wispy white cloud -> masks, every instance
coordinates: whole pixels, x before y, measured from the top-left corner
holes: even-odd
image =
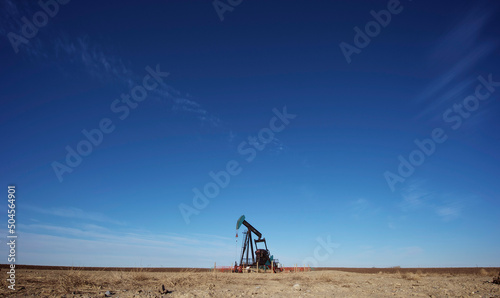
[[[77,69],[81,69],[86,72],[92,77],[105,82],[112,81],[128,88],[134,87],[143,76],[135,74],[121,59],[87,37],[70,37],[56,28],[58,26],[46,26],[39,31],[36,37],[29,39],[29,44],[22,44],[19,48],[23,54],[40,61],[49,62],[56,62],[61,71],[65,73],[73,72]],[[171,105],[173,110],[186,113],[194,113],[203,124],[209,124],[212,128],[221,126],[221,121],[216,115],[201,107],[201,104],[182,96],[181,92],[166,84],[162,84],[160,87],[150,92],[162,102]],[[24,16],[30,16],[42,8],[28,2],[6,0],[0,3],[0,15],[1,19],[0,26],[0,35],[6,39],[9,32],[14,32],[18,34],[23,24],[20,19]],[[67,69],[67,65],[71,65],[71,69]]]
[[[469,90],[473,83],[477,82],[476,78],[469,78],[462,81],[461,84],[457,84],[449,89],[443,91],[443,93],[439,95],[431,101],[427,101],[426,105],[418,115],[417,113],[417,118],[425,117],[427,115],[431,114],[440,107],[447,102],[451,102],[461,98],[466,91]],[[441,120],[442,114],[435,114],[433,120]],[[430,98],[433,94],[423,95],[427,92],[422,93],[423,98]]]
[[[229,242],[200,242],[196,245],[181,243],[163,239],[162,235],[154,235],[149,239],[135,235],[122,235],[118,237],[110,235],[109,239],[93,239],[28,232],[21,232],[18,236],[23,239],[23,246],[19,248],[19,263],[25,264],[44,265],[87,266],[129,266],[152,267],[185,267],[189,265],[199,267],[210,267],[215,259],[224,264],[229,265],[233,262],[231,253],[234,249]],[[0,250],[5,253],[3,246]]]
[[[176,112],[186,112],[190,113],[195,114],[202,123],[206,123],[213,127],[221,127],[221,120],[217,117],[209,112],[205,109],[198,103],[190,99],[182,97],[173,97],[173,103],[172,110]]]
[[[174,100],[174,104],[172,108],[174,110],[178,110],[191,112],[197,114],[204,115],[208,114],[206,110],[202,108],[200,104],[188,99],[184,98],[175,98]]]
[[[445,221],[449,221],[458,218],[461,214],[461,209],[459,206],[454,205],[450,205],[446,206],[436,207],[436,213]]]
[[[400,209],[404,212],[423,211],[431,212],[439,216],[444,221],[449,221],[457,219],[460,217],[463,206],[464,199],[463,196],[458,196],[448,193],[444,193],[431,190],[425,180],[416,180],[408,182],[408,187],[402,190],[401,195],[402,199],[399,205]]]
[[[21,32],[21,29],[24,24],[22,21],[22,17],[32,16],[36,11],[31,3],[27,1],[19,1],[5,0],[0,2],[0,35],[7,40],[9,40],[7,35],[12,32],[20,36]],[[27,55],[31,58],[46,58],[47,56],[43,49],[46,48],[46,44],[42,42],[42,39],[36,38],[30,38],[27,45],[23,44],[19,47],[19,51]],[[39,30],[36,35],[43,35],[48,30]]]
[[[128,87],[134,86],[134,80],[139,78],[124,64],[122,60],[108,53],[98,45],[93,43],[86,37],[78,37],[74,38],[66,37],[61,33],[56,38],[52,39],[54,52],[53,56],[58,59],[80,67],[86,71],[90,76],[102,80],[112,80],[120,83]]]
[[[467,81],[471,79],[466,79],[456,83],[454,86],[448,87],[447,86],[454,81],[454,80],[468,71],[482,58],[493,52],[493,51],[497,44],[491,43],[488,43],[479,45],[473,49],[452,66],[447,72],[436,79],[427,87],[417,99],[417,101],[424,101],[429,100],[436,101],[435,97],[439,95],[441,91],[446,95],[451,90],[455,91],[464,89],[467,85]],[[440,99],[442,100],[449,99],[446,96],[441,96]]]
[[[491,10],[481,8],[477,8],[468,13],[465,17],[443,36],[432,51],[429,57],[429,61],[431,65],[438,65],[442,68],[449,69],[430,83],[416,99],[417,104],[425,105],[422,112],[417,115],[418,118],[426,116],[447,103],[465,97],[465,93],[471,83],[475,80],[477,73],[471,73],[471,71],[476,64],[493,53],[498,46],[498,42],[490,40],[480,40],[479,37],[486,27],[493,15]]]
[[[186,264],[200,264],[196,266],[210,266],[214,260],[224,261],[229,265],[232,261],[234,248],[232,239],[224,236],[203,234],[182,235],[169,233],[154,233],[146,230],[131,232],[126,229],[120,230],[110,229],[94,224],[87,224],[71,227],[48,224],[20,224],[19,229],[19,237],[23,239],[23,246],[19,248],[21,257],[20,263],[45,265],[108,266],[186,266]],[[0,246],[0,252],[5,252],[6,248]]]
[[[369,205],[369,201],[363,198],[359,198],[359,199],[352,201],[351,204],[353,207],[353,209],[359,211],[368,209]]]
[[[196,245],[194,246],[206,245],[219,246],[234,240],[233,238],[218,235],[194,233],[189,235],[184,235],[173,233],[157,233],[146,230],[131,229],[123,226],[116,226],[112,228],[85,222],[80,223],[67,223],[63,226],[54,224],[41,223],[29,224],[20,224],[18,227],[25,232],[65,237],[95,240],[102,240],[118,242],[123,242],[125,238],[129,238],[127,241],[131,243],[141,243],[147,246],[159,244],[175,247],[187,245],[187,246]]]
[[[89,39],[80,37],[72,40],[71,38],[55,38],[55,44],[56,56],[59,58],[65,58],[72,63],[81,65],[91,76],[101,80],[111,80],[120,83],[128,88],[135,86],[140,77],[127,67],[123,61],[115,56],[107,53],[98,45],[91,43]],[[150,91],[151,95],[164,104],[170,104],[172,111],[193,114],[203,124],[209,124],[210,127],[220,127],[222,123],[220,119],[206,109],[199,103],[190,98],[189,94],[184,95],[178,90],[167,84],[163,83],[157,89]]]
[[[479,35],[493,15],[493,10],[477,7],[470,11],[464,18],[448,31],[436,45],[432,51],[431,58],[436,61],[455,61],[461,58],[464,54],[468,52],[477,45]]]
[[[217,239],[227,241],[227,240],[234,241],[234,238],[232,238],[224,236],[209,234],[204,234],[194,233],[191,235],[198,237],[206,238],[211,239]]]
[[[273,155],[279,155],[287,153],[289,149],[289,147],[284,144],[281,140],[275,137],[267,146],[269,148],[269,152]]]
[[[402,201],[400,204],[400,208],[404,211],[416,210],[423,207],[427,204],[427,200],[430,199],[431,194],[428,190],[424,188],[425,180],[411,180],[406,186],[406,187],[401,190]]]
[[[352,212],[352,217],[357,220],[363,217],[376,214],[380,212],[381,208],[376,206],[374,206],[373,201],[368,200],[364,198],[357,198],[359,199],[352,200],[349,202],[350,208],[351,214]]]
[[[85,211],[81,209],[73,207],[64,207],[48,208],[44,208],[33,206],[25,206],[24,208],[34,212],[44,214],[61,217],[71,218],[85,220],[90,221],[105,222],[118,225],[125,225],[125,222],[113,219],[106,215],[98,212],[93,212]]]

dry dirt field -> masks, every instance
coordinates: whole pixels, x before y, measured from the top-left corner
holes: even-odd
[[[418,269],[398,268],[379,269],[375,268],[324,268],[308,272],[290,273],[215,273],[204,270],[186,269],[149,268],[145,269],[89,268],[67,269],[26,266],[16,270],[16,291],[7,288],[7,281],[3,279],[0,296],[5,297],[133,297],[281,297],[408,297],[500,297],[500,285],[491,282],[499,275],[500,268],[422,268]],[[7,268],[1,267],[2,274],[6,275]]]

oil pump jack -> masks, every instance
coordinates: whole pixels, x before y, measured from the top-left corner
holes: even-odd
[[[239,267],[235,261],[235,265],[234,272],[243,272],[243,269],[257,268],[258,265],[259,268],[273,270],[277,272],[281,271],[281,266],[276,258],[274,259],[267,247],[265,238],[262,238],[262,234],[255,228],[245,220],[245,216],[243,214],[238,220],[236,226],[237,231],[243,224],[248,230],[244,232],[245,238],[242,247],[241,255]],[[259,249],[257,246],[258,243],[264,243],[265,249]],[[252,241],[252,233],[259,238]],[[254,254],[254,244],[256,249]]]

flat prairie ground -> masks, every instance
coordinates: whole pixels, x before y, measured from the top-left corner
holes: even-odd
[[[182,272],[167,272],[174,270],[128,269],[108,268],[95,270],[73,268],[68,270],[54,269],[27,268],[16,270],[16,290],[7,289],[7,280],[3,279],[0,296],[5,297],[184,297],[330,297],[468,297],[500,297],[500,285],[491,282],[499,275],[500,268],[449,268],[442,270],[435,268],[409,269],[405,268],[378,269],[374,268],[348,268],[332,270],[315,270],[307,272],[289,273],[247,273],[197,272],[187,269]],[[0,269],[6,275],[6,267]]]

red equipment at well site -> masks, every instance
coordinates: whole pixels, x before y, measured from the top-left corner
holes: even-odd
[[[254,269],[267,271],[268,270],[272,270],[275,272],[282,272],[282,267],[278,260],[274,259],[267,247],[265,238],[262,238],[262,234],[245,220],[245,216],[243,215],[237,220],[236,231],[243,225],[247,227],[247,231],[243,232],[245,236],[242,248],[239,266],[236,261],[233,272],[240,272],[254,270]],[[264,243],[265,249],[256,247],[258,243]],[[259,238],[252,241],[252,233]],[[235,237],[239,237],[237,233]],[[254,251],[254,243],[256,251]]]

